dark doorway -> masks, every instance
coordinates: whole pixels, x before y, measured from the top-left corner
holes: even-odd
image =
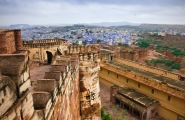
[[[128,113],[129,111],[129,106],[126,104],[124,104],[124,108]]]
[[[111,56],[111,62],[113,60],[113,56]]]
[[[117,105],[121,106],[120,105],[120,101],[117,99],[115,99],[116,106]]]
[[[67,55],[67,51],[68,50],[64,51],[64,54]]]
[[[140,116],[140,115],[139,111],[138,111],[134,109],[133,112],[133,116],[139,118]]]
[[[143,120],[146,120],[147,115],[146,111],[143,116]]]
[[[47,56],[47,60],[48,64],[51,64],[53,56],[51,52],[47,51],[46,52]]]

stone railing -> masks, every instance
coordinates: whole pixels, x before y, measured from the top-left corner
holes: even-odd
[[[68,44],[69,44],[67,40],[63,39],[45,39],[41,40],[37,40],[25,41],[22,42],[24,48],[34,48],[43,47],[52,46],[59,45],[68,46]]]

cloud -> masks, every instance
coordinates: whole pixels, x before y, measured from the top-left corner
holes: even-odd
[[[132,0],[100,0],[70,0],[66,1],[56,0],[50,1],[52,0],[0,0],[0,24],[7,24],[5,25],[12,24],[22,23],[33,24],[66,24],[83,23],[106,22],[116,22],[125,21],[137,23],[155,23],[178,24],[185,24],[185,0],[179,0],[175,2],[174,0],[165,0],[161,1],[157,0],[153,1],[144,0],[140,1]]]

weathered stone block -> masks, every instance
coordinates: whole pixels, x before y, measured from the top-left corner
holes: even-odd
[[[30,79],[28,80],[22,84],[19,88],[19,95],[21,96],[24,91],[26,91],[30,86],[31,88],[31,84]]]
[[[41,79],[37,81],[37,85],[35,89],[37,91],[41,91],[48,92],[52,93],[56,87],[57,85],[56,81],[54,80],[56,79]]]
[[[60,87],[62,83],[62,79],[61,72],[57,71],[55,72],[45,72],[44,80],[45,79],[55,79],[59,85],[58,87]]]
[[[24,112],[26,113],[23,112],[23,117],[24,120],[28,120],[33,116],[34,112],[34,107],[30,107],[32,108],[28,108],[28,112]]]
[[[42,110],[35,110],[33,115],[31,119],[29,120],[44,120],[44,115]]]
[[[28,110],[33,107],[33,99],[32,101],[28,101],[26,104],[22,104],[22,112],[24,112]]]
[[[50,98],[51,100],[51,94],[48,92],[35,92],[34,91],[33,96],[34,107],[36,110],[43,109],[45,108],[47,103]]]
[[[45,117],[46,119],[48,115],[51,110],[52,102],[52,100],[50,98],[47,102],[46,107],[45,105],[44,112]]]
[[[0,91],[2,96],[0,96],[1,100],[0,112],[0,116],[2,116],[14,103],[17,99],[16,89],[15,84],[9,77],[5,76],[4,77],[3,75],[2,80],[0,84],[0,89],[1,89]]]

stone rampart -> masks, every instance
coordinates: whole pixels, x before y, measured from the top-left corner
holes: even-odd
[[[81,111],[82,119],[102,120],[101,119],[100,110],[101,106],[100,93],[99,82],[98,71],[100,70],[100,66],[99,65],[98,60],[93,61],[90,59],[86,59],[87,55],[85,55],[81,53],[80,55],[86,57],[83,59],[80,58],[80,69],[79,67],[80,75],[80,94],[81,92],[80,101]]]
[[[100,98],[100,94],[98,72],[100,68],[99,63],[99,57],[98,48],[96,45],[90,46],[77,46],[77,51],[74,50],[75,45],[68,46],[68,42],[62,39],[60,40],[40,40],[23,42],[24,49],[29,50],[30,52],[29,57],[27,52],[21,51],[15,51],[22,49],[22,42],[20,38],[20,32],[15,30],[14,35],[10,32],[11,36],[16,38],[13,46],[5,42],[5,36],[0,34],[0,37],[3,38],[2,43],[9,45],[6,49],[7,51],[2,53],[10,53],[14,52],[14,54],[4,54],[0,55],[0,95],[0,119],[5,120],[69,120],[92,119],[96,120],[101,119],[100,114],[101,103]],[[39,60],[43,60],[42,58],[44,49],[51,50],[55,56],[50,67],[50,71],[45,72],[45,74],[43,78],[35,80],[30,80],[29,60],[30,54]],[[83,90],[81,86],[84,81],[87,91],[82,92]],[[89,70],[88,72],[84,71],[83,72],[84,68]],[[36,51],[37,55],[31,54]],[[9,42],[14,39],[10,38]],[[85,105],[86,103],[90,103],[89,105]],[[8,48],[10,45],[11,49]]]

